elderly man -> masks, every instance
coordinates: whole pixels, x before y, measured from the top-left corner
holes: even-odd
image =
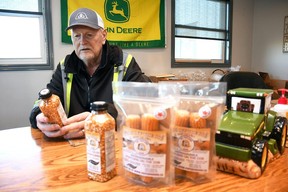
[[[71,38],[73,43],[74,51],[59,63],[50,81],[47,85],[51,92],[59,96],[63,105],[65,107],[68,119],[63,122],[65,126],[61,127],[56,124],[51,124],[48,119],[40,110],[37,104],[34,106],[30,115],[30,122],[32,127],[38,128],[48,137],[62,137],[67,139],[84,137],[83,127],[84,129],[84,121],[89,114],[90,108],[90,103],[94,101],[106,101],[109,105],[108,112],[116,119],[117,115],[117,111],[113,104],[113,99],[112,82],[116,75],[116,80],[144,82],[150,82],[149,78],[143,74],[134,57],[129,54],[124,53],[120,47],[109,45],[107,38],[107,31],[105,30],[103,20],[97,12],[86,8],[79,8],[70,15],[69,24],[66,30],[71,30]],[[67,104],[66,97],[70,101]],[[68,83],[70,87],[67,88]]]

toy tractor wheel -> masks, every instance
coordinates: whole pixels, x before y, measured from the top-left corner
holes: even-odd
[[[252,160],[261,168],[261,172],[263,172],[265,170],[268,158],[268,145],[266,140],[257,140],[255,144],[252,147]]]
[[[279,149],[280,154],[283,154],[285,147],[285,145],[287,137],[287,127],[286,123],[287,119],[285,117],[277,116],[275,120],[274,127],[271,134],[271,138],[275,139],[277,143],[278,151]]]

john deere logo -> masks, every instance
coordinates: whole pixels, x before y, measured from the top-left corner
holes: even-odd
[[[130,8],[129,1],[127,0],[105,0],[105,16],[107,20],[112,22],[115,23],[124,23],[128,21],[130,17]]]

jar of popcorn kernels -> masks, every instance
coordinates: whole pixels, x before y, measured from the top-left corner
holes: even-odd
[[[91,114],[86,118],[84,127],[85,131],[86,144],[87,154],[87,160],[88,178],[100,182],[105,182],[113,178],[116,174],[116,164],[115,141],[115,119],[107,112],[108,104],[102,101],[97,101],[90,104]]]
[[[61,128],[63,125],[63,121],[67,119],[67,117],[64,109],[59,97],[51,92],[49,89],[45,88],[39,92],[40,103],[39,101],[39,107],[42,113],[49,119],[49,123],[58,124]]]

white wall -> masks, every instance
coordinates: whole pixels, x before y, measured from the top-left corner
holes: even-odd
[[[234,0],[233,11],[233,15],[232,48],[232,65],[235,66],[239,65],[243,71],[247,71],[251,70],[252,49],[253,23],[253,10],[254,8],[253,1],[249,0]]]
[[[281,79],[288,80],[288,53],[283,53],[282,50],[283,41],[284,19],[285,16],[288,16],[288,0],[255,0],[253,38],[253,46],[252,71],[262,71],[269,72],[272,78],[277,79]]]
[[[0,130],[10,128],[17,127],[28,126],[29,124],[28,118],[34,102],[37,98],[37,95],[40,89],[46,86],[46,83],[49,79],[52,74],[52,71],[35,71],[31,72],[0,72],[0,91],[1,89],[0,98]]]
[[[40,89],[46,86],[49,81],[53,71],[22,71],[20,72],[0,72],[0,88],[1,92],[0,97],[0,130],[10,128],[30,125],[28,119],[30,111]],[[253,17],[254,5],[253,0],[234,0],[233,36],[232,57],[232,66],[241,65],[243,70],[252,70],[251,62],[253,57],[252,46],[252,37],[260,36],[253,34]],[[181,70],[183,72],[188,72],[201,70],[205,72],[209,75],[214,69],[201,68],[171,69],[171,65],[170,60],[171,56],[170,52],[171,42],[170,40],[171,36],[171,0],[166,0],[166,40],[167,44],[166,48],[156,49],[143,49],[127,50],[133,54],[145,73],[149,75],[153,75],[161,73],[177,73]],[[53,36],[54,58],[55,65],[68,53],[72,52],[72,46],[70,45],[61,43],[60,1],[54,0],[52,2],[52,14]],[[277,3],[281,0],[274,1],[276,5],[269,10],[269,13],[277,14],[279,6],[283,6],[283,3]],[[257,9],[257,13],[256,18],[260,17],[261,14],[265,15],[267,13],[262,13]],[[279,74],[282,74],[282,78],[287,78],[280,70]],[[257,4],[261,4],[262,0],[256,0]],[[272,38],[275,36],[271,33],[269,37]],[[254,19],[259,23],[258,19]],[[268,2],[269,0],[264,1]]]

